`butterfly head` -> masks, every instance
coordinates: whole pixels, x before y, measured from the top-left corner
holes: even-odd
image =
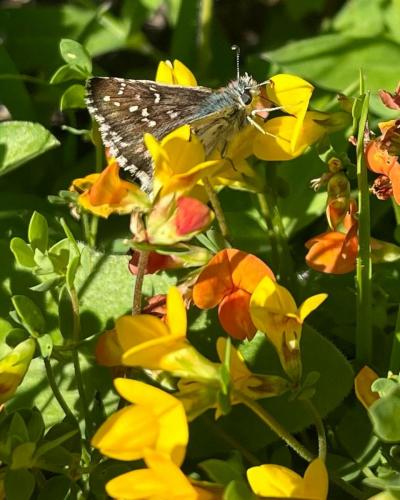
[[[260,95],[260,88],[256,81],[253,77],[246,73],[244,75],[239,77],[237,80],[233,81],[229,84],[229,87],[234,90],[237,95],[243,106],[250,106],[254,98]]]

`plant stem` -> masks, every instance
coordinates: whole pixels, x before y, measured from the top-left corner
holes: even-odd
[[[242,393],[236,392],[236,395],[244,405],[248,407],[252,411],[274,432],[289,446],[304,459],[309,462],[315,458],[311,452],[306,448],[294,437],[262,407],[255,401],[243,395]]]
[[[72,412],[65,400],[59,388],[55,379],[53,369],[49,358],[43,358],[44,363],[49,384],[57,401],[64,412],[67,418],[74,422],[78,427],[78,423]]]
[[[75,378],[79,395],[80,403],[85,421],[86,435],[90,436],[93,429],[93,424],[89,409],[88,400],[84,386],[82,374],[80,366],[79,355],[79,351],[76,349],[72,351],[72,356],[75,374]],[[71,288],[69,291],[71,299],[73,312],[73,327],[72,338],[75,343],[79,342],[80,338],[80,317],[78,296],[75,288]]]
[[[221,205],[217,196],[210,182],[209,178],[204,178],[203,180],[204,186],[216,216],[222,235],[225,239],[229,239],[229,231],[227,226],[226,221]]]
[[[400,304],[398,310],[393,340],[390,359],[389,368],[393,373],[398,373],[400,370]]]
[[[144,250],[139,250],[139,258],[138,262],[136,278],[134,288],[133,300],[132,311],[132,315],[140,314],[142,306],[141,307],[142,291],[143,283],[149,256],[149,252]]]
[[[209,65],[210,56],[212,53],[210,46],[210,40],[211,24],[213,9],[213,0],[199,0],[199,22],[198,45],[198,50],[199,70],[201,74],[205,73],[208,65]]]
[[[318,438],[318,455],[325,463],[327,451],[327,443],[325,430],[323,422],[318,410],[317,409],[310,399],[304,399],[303,402],[312,415],[314,420],[314,424],[317,432]]]
[[[356,279],[357,287],[357,317],[356,340],[356,358],[357,364],[361,366],[371,363],[372,351],[372,333],[371,310],[372,303],[371,284],[372,271],[370,249],[370,223],[369,190],[367,174],[367,168],[365,163],[364,148],[364,137],[368,114],[369,95],[368,93],[363,97],[361,114],[358,126],[357,149],[357,166],[359,225],[358,236],[359,244]]]
[[[258,192],[257,197],[259,204],[261,213],[263,216],[267,226],[268,230],[267,234],[268,238],[271,248],[271,267],[276,270],[279,269],[279,250],[277,237],[275,233],[273,223],[272,216],[265,194],[259,193]]]

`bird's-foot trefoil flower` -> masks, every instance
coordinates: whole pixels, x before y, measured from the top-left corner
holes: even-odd
[[[166,453],[175,464],[180,466],[183,461],[188,441],[188,424],[182,403],[171,395],[160,389],[136,380],[118,378],[114,380],[115,387],[121,396],[133,404],[125,407],[112,415],[101,425],[92,439],[92,445],[100,450],[102,454],[112,458],[129,461],[143,458],[147,449]]]
[[[262,374],[254,374],[248,369],[240,353],[232,346],[230,346],[229,379],[229,405],[241,404],[243,396],[247,398],[255,400],[278,396],[289,390],[289,382],[285,379],[279,376]],[[179,391],[176,395],[182,402],[185,408],[189,421],[193,420],[210,408],[216,408],[215,417],[217,419],[222,415],[226,413],[226,409],[223,404],[221,396],[222,387],[221,380],[207,381],[202,382],[190,379],[182,379],[178,384]],[[217,341],[217,351],[221,364],[225,362],[227,342],[225,338],[219,337]]]
[[[247,477],[253,492],[263,498],[291,498],[301,500],[326,500],[328,493],[328,474],[324,463],[321,459],[317,458],[310,463],[305,472],[304,477],[302,477],[297,473],[283,466],[271,464],[266,464],[253,467],[247,470]]]
[[[256,329],[250,318],[249,309],[250,296],[259,282],[265,275],[274,279],[274,274],[265,263],[255,256],[236,249],[226,249],[217,253],[209,262],[200,274],[193,289],[193,300],[196,306],[202,309],[208,309],[218,306],[218,314],[221,325],[228,334],[235,338],[242,339],[247,338],[251,339],[256,334]]]
[[[326,300],[327,294],[321,293],[308,298],[298,307],[289,291],[274,281],[267,275],[259,283],[252,294],[250,304],[250,312],[253,322],[258,329],[263,332],[274,346],[279,356],[283,368],[289,377],[296,383],[301,379],[302,370],[300,344],[302,325],[306,317],[322,303]]]
[[[35,341],[29,338],[19,344],[10,352],[0,360],[0,404],[1,404],[10,399],[15,393],[18,387],[22,382],[27,371],[35,351]]]
[[[203,356],[190,344],[186,337],[186,312],[183,300],[177,288],[171,287],[167,296],[167,312],[165,322],[157,317],[147,314],[141,314],[133,316],[123,316],[116,321],[115,332],[107,332],[103,335],[110,335],[108,342],[112,347],[109,358],[108,367],[116,360],[120,364],[145,368],[151,370],[164,370],[178,377],[212,380],[219,380],[218,367]],[[101,356],[102,364],[107,364],[106,340],[101,339],[102,345],[97,351]],[[121,351],[115,345],[116,341]]]

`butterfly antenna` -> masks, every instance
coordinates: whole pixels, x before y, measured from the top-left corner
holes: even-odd
[[[236,64],[237,80],[239,80],[240,76],[240,47],[236,45],[232,45],[231,49],[236,52]]]

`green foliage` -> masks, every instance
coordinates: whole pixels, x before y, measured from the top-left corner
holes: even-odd
[[[329,499],[353,498],[351,489],[344,494],[339,481],[351,482],[356,498],[370,498],[380,489],[387,499],[400,498],[400,394],[397,374],[376,380],[371,387],[380,397],[366,410],[356,401],[352,388],[363,348],[369,365],[382,375],[399,369],[399,274],[398,255],[400,212],[397,204],[371,198],[369,230],[376,239],[389,242],[383,251],[373,250],[382,263],[373,263],[368,314],[363,318],[371,329],[371,343],[356,313],[362,291],[353,273],[338,275],[320,273],[305,266],[305,242],[328,230],[325,214],[327,195],[324,185],[317,191],[310,189],[310,182],[327,174],[330,158],[340,158],[353,195],[358,191],[355,149],[347,139],[358,134],[360,161],[365,134],[360,126],[365,92],[370,92],[369,127],[378,133],[377,122],[399,117],[399,113],[384,107],[377,95],[380,88],[393,92],[399,80],[400,8],[398,0],[350,0],[346,2],[303,0],[215,2],[204,0],[125,0],[110,2],[49,0],[45,2],[3,2],[0,8],[0,215],[2,264],[0,268],[0,355],[5,356],[30,336],[37,347],[25,378],[0,414],[0,494],[11,500],[106,500],[105,485],[113,477],[143,467],[143,463],[118,461],[104,457],[89,444],[94,432],[120,405],[112,384],[113,370],[96,364],[96,346],[101,333],[114,327],[117,317],[131,313],[135,280],[129,269],[130,249],[149,250],[148,244],[132,242],[129,218],[113,215],[103,220],[79,208],[79,191],[69,189],[73,180],[104,169],[105,160],[100,134],[85,109],[85,81],[93,75],[153,80],[158,61],[178,58],[194,72],[199,84],[217,88],[236,77],[232,43],[241,45],[240,74],[249,71],[261,82],[280,72],[301,76],[316,86],[310,107],[323,112],[341,112],[342,126],[304,154],[289,162],[252,162],[255,172],[251,193],[225,188],[218,193],[230,232],[230,245],[258,256],[270,266],[281,283],[288,287],[298,303],[315,293],[328,293],[329,299],[303,324],[301,341],[302,381],[282,396],[260,400],[259,405],[316,455],[315,410],[327,429],[327,465],[331,475]],[[228,355],[221,365],[218,398],[221,417],[215,422],[212,409],[190,423],[190,439],[183,470],[192,477],[213,482],[225,488],[221,498],[232,500],[255,499],[246,480],[246,470],[254,463],[277,463],[304,474],[305,465],[258,417],[242,404],[232,404],[232,371]],[[215,339],[224,334],[215,310],[200,310],[190,305],[187,339],[207,358],[216,362]],[[274,348],[259,331],[252,341],[233,341],[252,373],[284,375]],[[200,268],[186,267],[145,275],[142,304],[178,283],[188,299]],[[193,242],[212,255],[228,245],[215,224]],[[134,369],[127,375],[175,391],[177,382],[169,376]],[[160,255],[183,257],[191,253],[187,246],[158,247]],[[7,374],[0,368],[0,389]],[[339,104],[335,94],[346,94]],[[267,118],[285,114],[280,109]]]

